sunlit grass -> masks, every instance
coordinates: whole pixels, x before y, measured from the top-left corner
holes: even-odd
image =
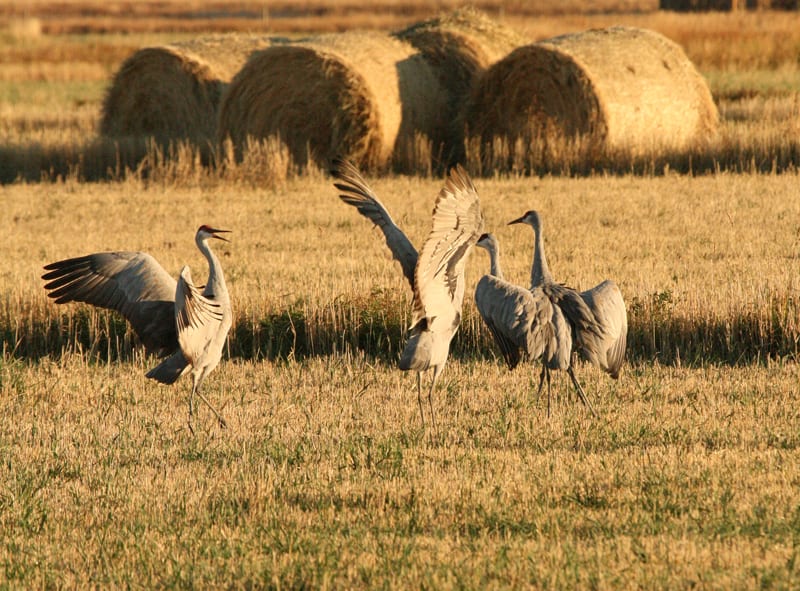
[[[563,33],[616,24],[651,28],[680,43],[690,58],[707,79],[722,116],[720,136],[708,144],[679,153],[626,154],[585,152],[560,138],[547,138],[548,149],[506,146],[487,151],[471,144],[467,149],[469,162],[483,164],[470,166],[474,175],[516,172],[579,175],[595,172],[654,174],[666,169],[686,173],[792,170],[798,166],[798,102],[797,49],[800,45],[798,15],[791,13],[682,14],[663,12],[570,14],[532,19],[509,11],[506,23],[534,41]],[[184,31],[172,33],[137,33],[130,35],[43,35],[26,44],[0,39],[0,157],[0,182],[60,177],[74,174],[84,180],[107,180],[131,171],[153,168],[144,147],[119,146],[96,137],[103,94],[120,62],[140,47],[185,39],[194,33]],[[441,173],[436,149],[418,149],[411,157],[398,157],[394,172]],[[297,172],[292,162],[269,169],[270,183]],[[203,153],[203,163],[212,162],[211,153],[224,151],[215,146],[194,146]],[[250,157],[263,164],[276,158],[270,150]],[[225,179],[248,172],[225,164]],[[206,174],[219,175],[219,171],[212,166]]]
[[[0,326],[6,334],[21,334],[16,354],[30,359],[58,353],[64,342],[47,343],[56,314],[74,315],[80,307],[53,308],[47,304],[38,276],[46,262],[100,250],[133,249],[149,251],[174,275],[185,262],[203,268],[191,237],[202,222],[234,230],[234,243],[222,246],[224,264],[233,293],[236,321],[230,347],[231,356],[249,359],[326,354],[361,349],[382,359],[392,359],[407,321],[409,293],[377,230],[338,200],[330,180],[320,173],[263,187],[203,176],[201,166],[196,176],[176,169],[175,175],[107,184],[82,184],[73,179],[59,184],[6,185],[1,194],[5,215],[0,230],[12,238],[0,243],[0,256],[9,263],[0,272],[6,291]],[[796,356],[798,343],[798,245],[800,206],[794,197],[797,175],[721,175],[693,178],[669,174],[661,177],[521,178],[477,181],[488,228],[499,236],[509,277],[527,284],[533,235],[524,228],[506,227],[505,223],[534,207],[542,212],[555,278],[585,290],[609,276],[619,283],[628,303],[630,322],[629,348],[633,359],[696,364],[750,362]],[[431,206],[441,180],[398,177],[372,180],[377,191],[415,244],[420,245],[428,229]],[[468,295],[464,323],[454,346],[456,356],[485,355],[488,340]],[[84,315],[71,328],[84,348],[116,349],[120,326],[110,324],[111,335],[95,330]],[[472,286],[489,265],[478,251],[468,271]]]
[[[580,363],[576,371],[601,417],[595,421],[573,397],[567,376],[555,374],[553,416],[548,420],[535,391],[540,367],[527,364],[510,373],[499,359],[470,299],[476,280],[489,269],[485,252],[472,253],[463,321],[434,398],[439,429],[420,428],[414,377],[394,367],[410,312],[409,291],[378,230],[340,201],[323,170],[296,171],[275,145],[258,145],[239,163],[214,150],[98,141],[94,131],[103,87],[98,68],[112,70],[139,37],[40,38],[0,49],[0,180],[0,206],[0,588],[454,588],[789,589],[799,580],[800,485],[798,389],[800,202],[797,198],[797,97],[792,66],[763,69],[792,55],[796,16],[651,14],[625,16],[629,24],[668,28],[707,71],[723,117],[722,136],[709,152],[677,157],[603,160],[595,167],[571,161],[571,146],[560,146],[562,161],[546,170],[529,158],[476,180],[488,229],[500,239],[506,276],[522,286],[528,282],[532,243],[530,229],[505,224],[533,207],[542,213],[549,261],[557,279],[582,289],[613,277],[627,300],[630,325],[628,362],[619,381]],[[173,275],[186,263],[201,282],[207,269],[191,238],[202,222],[233,230],[231,243],[216,245],[232,294],[235,319],[223,361],[206,382],[206,394],[229,422],[223,432],[205,407],[199,407],[194,436],[186,428],[188,381],[167,388],[143,377],[153,363],[118,316],[79,305],[56,306],[43,294],[42,264],[100,250],[147,250]],[[429,162],[419,162],[420,177],[369,177],[370,183],[415,245],[422,244],[441,179]],[[619,15],[526,20],[531,32],[590,25]],[[35,54],[37,64],[73,63],[66,66],[15,67]],[[782,43],[752,41],[771,35]]]
[[[168,390],[144,379],[144,363],[94,364],[72,355],[33,366],[7,359],[0,368],[2,454],[2,578],[12,585],[116,586],[129,583],[146,587],[226,586],[443,588],[550,587],[675,588],[701,584],[707,588],[788,587],[798,574],[795,540],[800,512],[795,366],[695,370],[654,367],[630,369],[617,384],[591,371],[581,371],[603,416],[596,422],[576,402],[560,399],[549,421],[531,393],[532,371],[509,372],[494,362],[452,363],[436,396],[440,428],[434,435],[420,430],[411,377],[357,357],[323,357],[289,364],[225,362],[209,383],[208,394],[223,407],[230,429],[221,433],[210,416],[201,415],[194,438],[184,426],[186,385]],[[554,384],[562,393],[568,384],[562,375]]]
[[[761,97],[765,98],[795,96],[800,92],[800,70],[795,66],[788,65],[777,69],[740,70],[730,71],[711,70],[704,73],[712,93],[718,100]]]

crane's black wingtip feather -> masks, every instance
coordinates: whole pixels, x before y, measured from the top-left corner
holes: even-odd
[[[341,182],[335,182],[333,184],[335,188],[341,191],[347,192],[351,192],[355,190],[354,189],[351,185]]]

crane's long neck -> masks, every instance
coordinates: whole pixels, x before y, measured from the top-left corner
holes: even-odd
[[[490,275],[491,275],[500,279],[505,279],[500,264],[500,248],[498,242],[492,242],[487,250],[488,250],[490,258]]]
[[[228,293],[221,265],[219,260],[206,241],[198,238],[196,242],[198,248],[208,261],[209,267],[209,273],[207,283],[204,291],[204,295],[212,295],[218,299],[228,299]]]
[[[540,224],[533,227],[535,235],[533,261],[531,273],[531,287],[536,287],[544,284],[553,282],[553,278],[550,272],[545,253],[543,234]]]

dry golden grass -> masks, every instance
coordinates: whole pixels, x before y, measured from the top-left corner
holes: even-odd
[[[68,34],[92,32],[116,33],[120,32],[233,31],[309,32],[332,31],[356,28],[393,28],[429,17],[438,11],[451,10],[464,5],[462,0],[440,0],[434,4],[417,0],[380,0],[367,4],[350,0],[269,0],[262,2],[227,0],[180,2],[175,0],[148,2],[82,0],[78,2],[62,2],[50,0],[35,0],[25,3],[3,0],[0,4],[0,25],[22,19],[42,19],[41,30],[49,34]],[[575,0],[554,3],[543,0],[516,2],[500,0],[483,0],[473,3],[483,10],[500,15],[516,15],[525,17],[584,13],[586,9],[585,3]],[[657,0],[595,0],[591,6],[593,13],[625,13],[657,10]]]
[[[145,15],[124,16],[115,2],[104,2],[93,11],[87,10],[88,2],[60,3],[53,7],[48,0],[41,2],[0,2],[0,40],[9,41],[2,33],[3,20],[26,11],[30,14],[42,13],[49,17],[43,21],[44,35],[2,48],[2,63],[9,63],[35,55],[37,61],[64,61],[72,53],[91,56],[90,60],[118,64],[134,50],[147,45],[169,42],[210,32],[236,31],[298,34],[302,33],[359,29],[397,29],[453,8],[461,3],[418,4],[413,8],[400,4],[376,11],[373,5],[356,8],[335,0],[316,12],[306,5],[306,11],[279,19],[262,19],[264,3],[243,11],[245,17],[238,25],[225,18],[192,18],[192,8],[186,3],[136,3],[123,9],[131,12],[137,7],[157,11],[165,7],[174,11],[168,26],[148,20]],[[656,2],[620,3],[615,10],[612,1],[606,11],[595,2],[596,10],[588,13],[582,5],[571,9],[563,3],[564,10],[548,14],[544,6],[533,6],[483,3],[477,5],[494,18],[534,41],[592,28],[625,25],[655,30],[681,45],[689,57],[701,70],[731,68],[775,67],[785,63],[795,63],[800,35],[800,13],[782,11],[687,13],[658,11]],[[82,12],[84,20],[101,22],[97,27],[73,22],[69,11]],[[58,10],[68,11],[58,18]],[[214,9],[205,2],[208,13]],[[330,6],[339,4],[339,12]],[[542,2],[549,7],[556,3]]]
[[[382,359],[392,358],[407,318],[407,297],[395,267],[367,223],[339,202],[329,180],[320,176],[286,181],[269,189],[177,171],[161,180],[85,185],[73,180],[54,185],[12,185],[4,188],[4,234],[15,239],[0,246],[0,259],[8,261],[1,274],[11,304],[0,318],[7,335],[21,331],[20,355],[31,358],[58,353],[65,341],[41,342],[57,331],[37,277],[41,265],[53,260],[99,250],[140,249],[150,251],[174,274],[183,263],[201,264],[192,240],[194,229],[204,222],[236,230],[236,243],[224,249],[238,323],[230,348],[234,356],[252,358],[298,355],[339,352],[360,346]],[[609,276],[618,282],[629,303],[631,322],[630,347],[634,360],[691,363],[751,361],[796,355],[800,330],[797,320],[798,259],[797,239],[800,204],[793,198],[798,175],[724,175],[690,178],[671,174],[658,178],[615,177],[484,180],[479,183],[488,227],[498,235],[506,255],[507,274],[523,285],[527,281],[532,237],[529,232],[504,225],[531,207],[542,211],[555,277],[576,287],[586,288]],[[375,181],[375,187],[416,245],[421,243],[427,231],[432,200],[440,181],[399,178]],[[455,351],[469,358],[485,348],[488,342],[471,306]],[[469,273],[473,283],[488,265],[478,256]],[[82,346],[107,349],[83,333]],[[30,314],[16,314],[17,305],[32,308]],[[74,329],[86,330],[84,318]],[[111,341],[121,336],[116,326]],[[255,182],[259,169],[249,172]],[[59,311],[72,316],[74,308]]]
[[[793,169],[797,167],[800,90],[796,58],[800,40],[800,14],[780,12],[688,14],[648,11],[534,16],[520,6],[508,7],[503,13],[491,12],[499,22],[534,40],[591,28],[619,24],[653,29],[678,42],[708,81],[723,118],[721,133],[711,147],[674,154],[600,154],[549,140],[547,150],[499,145],[478,163],[480,151],[473,145],[468,150],[473,173],[489,174],[522,171],[538,173],[579,174],[600,170],[616,173],[674,171],[700,173],[718,170],[740,171]],[[125,144],[119,149],[111,142],[97,141],[96,131],[103,94],[122,61],[138,48],[188,40],[197,34],[185,31],[173,33],[58,35],[45,34],[22,44],[0,34],[0,183],[19,179],[35,180],[76,174],[85,180],[104,180],[122,175],[126,168],[148,169],[145,146]],[[442,172],[442,155],[425,142],[417,142],[398,156],[398,169]],[[176,5],[144,4],[142,10],[174,10]],[[338,4],[343,19],[352,15],[346,5]],[[356,21],[346,21],[345,29],[359,26]],[[396,29],[407,22],[379,26]],[[207,146],[203,146],[203,161],[208,162]],[[285,169],[291,173],[297,164],[291,162]],[[231,177],[231,167],[226,167],[225,179]]]
[[[467,145],[467,161],[473,174],[492,175],[496,173],[523,172],[582,175],[592,171],[660,173],[667,169],[690,173],[794,170],[797,166],[799,152],[797,136],[800,111],[799,92],[791,70],[770,74],[714,74],[711,88],[720,88],[718,102],[722,120],[719,135],[707,145],[675,153],[661,149],[631,153],[623,150],[600,152],[558,137],[546,137],[543,144],[509,146],[501,143],[487,150]],[[98,138],[96,131],[104,85],[99,82],[72,82],[62,83],[29,81],[9,83],[4,90],[0,87],[0,112],[5,115],[0,126],[0,181],[9,182],[19,178],[31,180],[76,174],[84,180],[106,180],[135,169],[148,168],[147,147],[144,142],[115,142]],[[399,155],[396,165],[424,173],[431,170],[441,171],[442,158],[438,151],[432,151],[426,141]],[[224,166],[205,169],[205,175],[230,178],[237,167],[223,158],[218,161]],[[262,164],[269,165],[273,150],[261,148]],[[292,162],[286,170],[291,175],[299,163]],[[208,153],[208,146],[199,146],[200,153]],[[254,152],[250,158],[258,160],[259,154]],[[176,153],[188,153],[182,147]]]
[[[206,393],[223,405],[230,429],[221,433],[206,412],[197,422],[195,438],[185,429],[185,388],[165,389],[145,380],[142,360],[108,365],[69,355],[31,365],[4,358],[0,373],[2,447],[0,581],[15,587],[65,586],[339,588],[533,588],[704,589],[791,588],[798,575],[796,539],[800,516],[796,386],[797,366],[689,369],[654,366],[629,371],[615,384],[592,372],[583,372],[603,417],[594,422],[575,401],[561,401],[549,421],[531,396],[531,371],[510,373],[495,362],[452,363],[437,396],[441,428],[433,438],[420,431],[410,376],[357,357],[319,357],[296,363],[227,362],[213,375]],[[561,375],[556,388],[569,385]]]
[[[539,369],[528,366],[509,373],[495,357],[467,297],[465,322],[435,399],[442,428],[433,434],[419,430],[413,377],[393,368],[408,309],[407,289],[377,230],[339,200],[328,178],[309,176],[270,189],[176,171],[174,177],[113,183],[14,184],[0,188],[1,261],[0,453],[2,457],[0,579],[11,586],[215,586],[447,588],[461,587],[789,588],[798,575],[796,541],[800,511],[796,392],[798,209],[795,174],[477,180],[488,224],[502,242],[507,275],[519,283],[527,282],[532,237],[527,229],[503,225],[531,206],[543,212],[551,265],[558,278],[581,288],[613,276],[631,306],[631,362],[618,383],[583,365],[578,371],[602,415],[596,422],[571,398],[564,375],[554,381],[560,399],[550,422],[532,395]],[[141,356],[122,324],[109,315],[45,302],[40,265],[58,258],[105,249],[141,249],[153,253],[173,274],[185,262],[202,275],[205,265],[191,241],[194,228],[205,221],[234,230],[233,242],[219,247],[237,313],[228,355],[207,383],[207,395],[222,409],[231,427],[223,433],[202,408],[195,438],[185,429],[187,382],[164,388],[142,377],[154,361]],[[374,188],[416,244],[425,236],[438,179],[374,179]],[[469,266],[470,286],[488,266],[484,255],[475,252]]]
[[[400,340],[385,324],[405,324],[406,287],[377,230],[337,199],[328,179],[302,179],[271,191],[228,183],[19,184],[1,189],[0,247],[4,354],[0,359],[1,522],[0,579],[13,586],[194,586],[507,588],[523,586],[557,588],[787,588],[798,575],[796,540],[800,516],[797,390],[798,368],[790,359],[718,366],[713,349],[665,368],[642,350],[645,339],[679,320],[686,331],[719,317],[723,325],[749,310],[769,315],[770,301],[790,302],[798,291],[796,175],[693,178],[667,177],[478,181],[488,225],[502,240],[507,275],[526,283],[531,241],[530,231],[502,224],[531,206],[543,211],[551,265],[559,278],[583,288],[606,276],[618,280],[631,306],[633,360],[618,383],[583,365],[578,371],[602,415],[596,422],[573,400],[564,400],[570,386],[563,375],[554,381],[561,398],[550,421],[532,395],[539,369],[525,366],[512,373],[490,356],[490,345],[461,340],[435,395],[441,428],[435,435],[419,430],[413,376],[396,371],[387,353]],[[131,351],[119,326],[102,313],[82,319],[79,307],[46,304],[39,276],[44,261],[114,247],[151,251],[173,274],[185,262],[205,271],[190,237],[202,221],[233,229],[233,242],[219,247],[237,313],[230,354],[208,381],[207,393],[227,417],[230,429],[222,433],[203,407],[195,438],[185,429],[187,382],[167,389],[142,377],[153,361]],[[415,243],[421,242],[439,180],[375,179],[374,188]],[[306,348],[284,360],[272,353],[295,335],[275,318],[303,320],[299,341],[312,335],[321,355]],[[361,351],[335,319],[368,323],[376,337]],[[488,264],[477,252],[468,266],[470,286]],[[470,303],[462,337],[478,329]],[[778,324],[797,335],[795,310]],[[35,333],[52,322],[64,332]],[[752,334],[730,334],[730,340],[751,341]],[[665,337],[664,348],[680,342],[677,334]],[[121,342],[103,343],[108,332]]]
[[[172,155],[144,145],[113,146],[96,141],[95,127],[104,85],[101,70],[110,73],[137,46],[177,40],[174,36],[54,38],[46,34],[17,45],[0,39],[0,178],[36,181],[0,185],[0,467],[0,587],[463,588],[777,589],[794,588],[799,577],[800,488],[798,386],[800,204],[796,198],[798,101],[794,16],[658,15],[621,16],[617,23],[651,27],[681,42],[708,76],[723,118],[721,146],[741,171],[780,170],[787,174],[724,173],[696,177],[674,174],[687,163],[666,157],[608,167],[647,174],[477,178],[488,228],[500,237],[507,277],[522,285],[528,281],[532,239],[529,229],[504,225],[531,207],[542,212],[550,262],[557,279],[584,289],[609,276],[619,283],[630,307],[630,361],[619,382],[581,364],[577,372],[602,416],[594,421],[570,395],[565,375],[553,381],[559,400],[549,421],[534,396],[538,365],[510,372],[498,361],[468,295],[463,324],[435,397],[440,430],[420,430],[413,377],[394,368],[409,310],[407,287],[375,228],[339,200],[329,180],[313,168],[298,179],[289,157],[275,145],[255,146],[243,162],[206,167],[195,149],[180,146]],[[199,409],[195,438],[186,429],[188,382],[165,388],[143,377],[155,360],[143,356],[123,322],[106,312],[48,303],[39,277],[43,263],[100,249],[148,250],[174,275],[185,262],[202,278],[206,265],[191,241],[202,222],[232,229],[232,243],[218,246],[233,297],[235,321],[224,360],[208,380],[206,392],[231,425],[221,432],[205,407]],[[369,180],[415,245],[424,239],[440,179],[395,177]],[[528,30],[553,34],[618,17],[573,15],[557,19],[526,19]],[[469,290],[489,265],[484,252],[474,252],[468,267]],[[550,170],[583,171],[565,155]],[[58,183],[38,183],[41,175],[63,177]],[[540,166],[520,157],[516,170]]]

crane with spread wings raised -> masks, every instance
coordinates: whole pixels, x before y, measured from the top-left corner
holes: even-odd
[[[196,245],[208,261],[209,273],[205,287],[194,285],[188,265],[184,266],[177,281],[148,253],[127,251],[101,252],[55,262],[44,266],[45,291],[57,303],[82,302],[119,312],[126,318],[148,352],[166,358],[145,375],[164,384],[172,384],[182,375],[191,371],[193,382],[189,402],[189,427],[193,431],[194,400],[195,394],[212,410],[222,428],[226,427],[226,421],[200,390],[205,378],[219,363],[226,338],[232,323],[232,313],[229,295],[220,262],[207,241],[212,238],[228,241],[220,234],[228,232],[202,224],[195,236]]]
[[[435,385],[447,361],[450,343],[460,324],[465,285],[465,269],[467,258],[482,232],[483,220],[477,191],[465,170],[459,165],[451,169],[435,202],[432,218],[432,228],[419,253],[396,224],[355,167],[351,163],[341,160],[334,160],[331,173],[337,180],[334,186],[341,191],[340,198],[355,208],[379,227],[394,258],[399,261],[413,292],[412,320],[398,365],[401,370],[413,370],[417,372],[417,390],[420,413],[423,425],[425,420],[421,392],[421,374],[431,368],[433,376],[428,394],[428,402],[431,421],[435,428],[432,396]]]

